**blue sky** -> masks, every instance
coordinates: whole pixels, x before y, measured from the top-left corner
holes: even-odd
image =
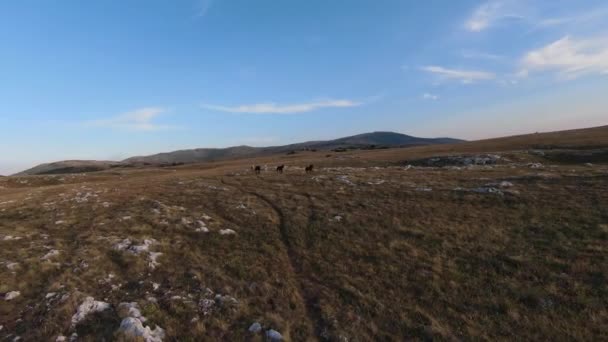
[[[7,174],[43,162],[65,159],[116,159],[184,148],[229,146],[243,144],[259,146],[332,138],[376,130],[390,130],[423,137],[448,136],[469,139],[608,124],[608,4],[604,1],[553,0],[549,1],[505,0],[476,1],[336,0],[217,0],[41,1],[2,1],[0,14],[0,174]]]

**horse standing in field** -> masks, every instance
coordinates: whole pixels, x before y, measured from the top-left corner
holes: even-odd
[[[276,168],[276,172],[282,174],[284,170],[285,166],[286,165],[281,165]]]
[[[257,165],[254,168],[255,175],[256,174],[260,174],[261,172],[261,166]]]
[[[315,165],[311,164],[305,168],[305,172],[308,173],[313,171],[314,167],[314,166]]]

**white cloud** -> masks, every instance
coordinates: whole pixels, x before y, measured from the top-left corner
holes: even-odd
[[[527,53],[521,60],[521,69],[518,74],[521,76],[526,76],[535,71],[555,71],[561,78],[570,79],[575,78],[585,74],[604,74],[608,73],[608,37],[604,37],[587,39],[573,39],[566,35],[565,37],[545,46]]]
[[[424,71],[431,73],[440,77],[444,79],[453,80],[458,80],[466,84],[472,83],[478,81],[491,80],[496,77],[494,73],[487,72],[483,71],[472,70],[450,69],[439,66],[427,66],[420,68]]]
[[[344,108],[360,106],[363,102],[359,102],[350,100],[333,100],[329,100],[315,101],[306,103],[281,105],[273,102],[267,103],[250,104],[235,106],[224,106],[207,104],[203,104],[202,107],[206,109],[214,110],[232,113],[270,114],[291,114],[309,112],[324,108]]]
[[[87,126],[104,127],[142,131],[154,131],[175,128],[174,126],[161,125],[154,123],[153,120],[166,111],[166,109],[155,107],[146,107],[122,114],[111,118],[91,121],[86,123]]]
[[[494,25],[498,22],[508,19],[523,19],[523,16],[520,14],[518,1],[512,0],[491,0],[481,5],[475,9],[464,25],[467,30],[474,32],[480,32]]]
[[[439,95],[437,95],[429,93],[425,93],[422,95],[422,99],[426,100],[430,100],[435,101],[439,99]]]

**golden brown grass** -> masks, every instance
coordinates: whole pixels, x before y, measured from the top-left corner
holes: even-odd
[[[77,332],[81,340],[125,339],[116,333],[120,322],[117,311],[120,302],[137,302],[150,327],[159,326],[166,330],[166,340],[264,340],[246,331],[254,321],[281,332],[288,341],[320,340],[598,340],[607,339],[608,308],[608,168],[604,165],[559,165],[532,170],[525,163],[542,160],[523,151],[504,154],[513,162],[493,167],[473,167],[461,170],[428,168],[404,169],[398,162],[440,153],[444,147],[337,154],[307,153],[256,160],[230,161],[168,169],[143,169],[69,176],[12,177],[0,179],[0,294],[19,290],[22,295],[10,301],[0,300],[0,339],[51,340]],[[126,237],[141,245],[146,238],[158,241],[150,249],[161,254],[158,267],[150,268],[148,254],[134,254],[112,248]],[[90,316],[72,329],[70,320],[86,296],[110,303],[113,309]],[[514,183],[503,195],[453,190],[457,188],[473,189],[504,180]],[[253,163],[274,165],[285,163],[288,167],[284,175],[267,172],[258,177],[248,170]],[[308,176],[300,168],[313,162],[319,170]],[[210,233],[196,232],[198,219],[205,221]],[[233,229],[237,235],[219,235],[221,229]],[[59,250],[59,255],[41,260],[50,250]],[[206,299],[214,302],[210,311],[203,307]],[[21,239],[3,241],[7,234]],[[227,299],[214,301],[218,293]],[[19,262],[9,269],[8,262]]]

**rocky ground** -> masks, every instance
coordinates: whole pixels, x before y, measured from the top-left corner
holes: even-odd
[[[288,162],[285,174],[274,174],[270,161],[267,171],[256,177],[246,163],[225,168],[185,168],[103,172],[87,174],[0,178],[0,340],[46,341],[143,340],[147,341],[198,340],[331,340],[346,341],[430,339],[608,340],[608,166],[600,164],[556,164],[530,152],[512,152],[386,163],[353,155],[316,159],[316,172],[305,174],[303,161]]]

